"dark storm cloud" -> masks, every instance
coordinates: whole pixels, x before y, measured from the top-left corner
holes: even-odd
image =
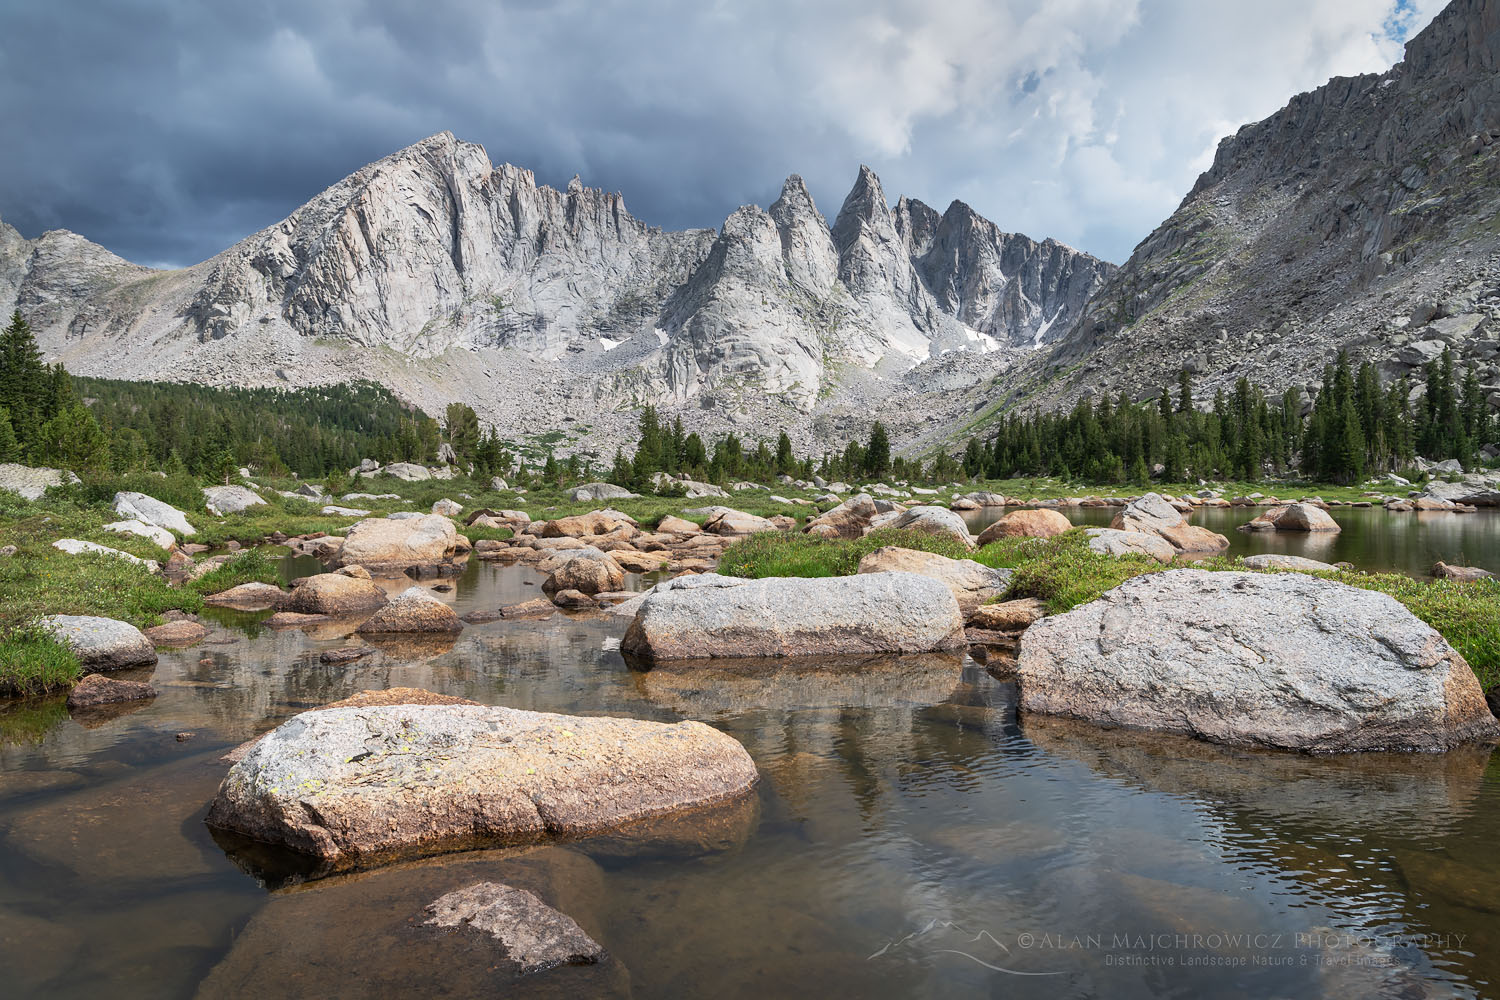
[[[172,265],[197,262],[285,215],[318,191],[366,163],[442,129],[485,145],[492,159],[531,167],[545,183],[563,184],[576,172],[589,184],[623,192],[634,214],[663,227],[714,226],[740,203],[772,201],[787,173],[803,173],[826,215],[834,214],[860,163],[874,165],[891,197],[904,191],[940,207],[960,197],[1008,229],[1059,238],[1117,261],[1171,209],[1211,156],[1215,139],[1332,74],[1380,68],[1399,57],[1398,40],[1431,19],[1431,0],[1271,0],[1255,5],[1205,5],[1193,0],[861,0],[640,3],[308,0],[219,3],[202,0],[9,0],[0,11],[0,216],[29,236],[57,227],[73,229],[135,261]]]

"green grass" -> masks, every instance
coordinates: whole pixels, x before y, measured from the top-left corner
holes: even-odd
[[[495,540],[502,541],[511,539],[514,535],[513,529],[502,527],[491,527],[476,525],[460,527],[460,533],[466,536],[472,544],[482,540]]]
[[[901,529],[880,529],[858,539],[830,539],[795,533],[765,532],[753,535],[730,546],[722,555],[718,569],[721,574],[751,578],[776,577],[829,577],[855,574],[861,558],[877,549],[892,545],[940,554],[952,558],[968,558],[973,555],[954,539]]]
[[[252,549],[241,553],[188,584],[188,588],[199,594],[214,594],[245,583],[259,582],[279,585],[280,577],[277,562],[259,549]]]
[[[69,648],[35,626],[26,626],[0,635],[0,694],[8,696],[39,694],[69,686],[80,676],[80,663]]]

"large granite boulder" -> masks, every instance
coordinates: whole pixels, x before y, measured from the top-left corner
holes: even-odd
[[[67,471],[43,467],[31,467],[14,463],[0,463],[0,490],[16,493],[28,500],[37,500],[50,488],[79,482],[77,476]]]
[[[593,482],[571,489],[568,493],[569,499],[579,502],[590,502],[603,500],[626,499],[634,499],[640,496],[625,488],[613,484],[598,482]]]
[[[115,494],[112,509],[126,519],[132,519],[163,528],[179,536],[192,536],[195,532],[184,512],[164,502],[138,492],[121,491]]]
[[[421,572],[434,570],[452,557],[457,545],[457,531],[453,522],[446,516],[428,514],[404,519],[372,518],[360,521],[349,529],[336,559],[338,566],[362,566],[378,574],[399,574],[411,568]]]
[[[1178,509],[1158,494],[1150,493],[1128,504],[1116,514],[1110,525],[1112,529],[1156,535],[1169,542],[1178,553],[1217,553],[1228,548],[1228,538],[1204,528],[1189,524]]]
[[[257,741],[224,778],[206,819],[210,826],[324,859],[335,868],[365,866],[400,855],[471,847],[480,842],[527,842],[609,831],[639,820],[731,800],[748,791],[758,778],[754,763],[736,739],[692,720],[670,725],[624,718],[567,716],[496,707],[395,705],[330,709],[300,714]]]
[[[40,627],[72,650],[86,672],[99,672],[151,665],[157,662],[156,648],[140,630],[128,623],[104,617],[93,616],[51,615],[40,619]]]
[[[266,501],[255,492],[246,487],[237,485],[204,487],[205,505],[210,513],[219,516],[241,512],[255,505],[265,505]]]
[[[921,533],[951,539],[966,548],[972,548],[974,544],[966,523],[960,515],[943,507],[933,506],[914,506],[892,518],[881,526]]]
[[[1022,637],[1017,667],[1023,710],[1085,719],[1100,723],[1184,732],[1220,743],[1312,751],[1443,750],[1466,742],[1500,740],[1500,730],[1467,663],[1448,643],[1391,597],[1300,574],[1217,572],[1185,569],[1149,574],[1128,580],[1095,601],[1033,624]]]
[[[358,633],[455,633],[462,630],[463,625],[453,608],[422,587],[410,587],[380,608],[357,629]]]
[[[600,510],[551,520],[542,524],[539,533],[542,538],[572,537],[576,538],[605,534],[625,528],[630,528],[634,525],[622,515],[618,515],[614,512]]]
[[[385,474],[404,481],[413,482],[431,480],[433,476],[430,470],[420,464],[400,462],[390,464],[371,472],[361,472],[361,475]]]
[[[703,578],[688,577],[659,584],[640,604],[622,642],[622,651],[650,662],[703,658],[912,653],[958,648],[964,644],[962,615],[950,589],[940,581],[906,572],[887,572],[845,577],[742,580],[716,576],[712,582],[682,583]]]
[[[564,550],[555,556],[562,561],[553,569],[543,584],[544,592],[551,595],[568,590],[575,590],[587,595],[621,590],[624,585],[625,571],[611,555],[591,546],[578,549]]]
[[[708,533],[723,536],[747,536],[752,534],[779,530],[778,525],[769,519],[731,509],[723,509],[712,514],[705,520],[702,530]]]
[[[387,602],[386,592],[369,579],[340,573],[324,573],[294,580],[291,589],[279,602],[279,610],[310,615],[354,615],[384,606]]]
[[[176,543],[176,537],[166,529],[134,519],[127,519],[102,525],[104,530],[148,539],[162,549],[171,549]]]
[[[1242,530],[1255,531],[1268,530],[1298,532],[1315,532],[1338,533],[1341,529],[1337,522],[1322,508],[1311,504],[1299,502],[1271,508],[1263,512],[1251,521],[1241,526]]]
[[[1009,512],[985,528],[978,537],[978,544],[982,546],[1001,538],[1015,537],[1036,538],[1050,538],[1072,529],[1072,522],[1064,515],[1054,510],[1040,509],[1025,509]]]
[[[1177,551],[1170,542],[1155,534],[1107,528],[1088,528],[1085,532],[1089,549],[1098,553],[1117,557],[1130,556],[1143,556],[1164,563],[1169,563],[1176,557]]]
[[[861,574],[896,572],[907,572],[937,580],[949,588],[958,603],[961,612],[966,615],[979,606],[1000,596],[1009,586],[1013,571],[1008,569],[994,569],[968,559],[959,560],[932,553],[895,546],[885,546],[863,557],[859,562],[857,572]]]

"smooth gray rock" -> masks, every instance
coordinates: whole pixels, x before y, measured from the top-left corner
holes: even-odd
[[[930,652],[963,646],[962,617],[952,592],[940,581],[910,573],[895,572],[830,578],[770,578],[732,583],[723,576],[707,583],[658,590],[643,600],[622,642],[621,650],[650,662],[699,658],[801,656]]]
[[[207,487],[203,489],[206,507],[210,513],[219,516],[241,512],[252,506],[265,504],[265,500],[252,490],[246,487],[234,485]]]
[[[973,540],[961,515],[942,507],[932,506],[914,506],[899,514],[883,526],[891,528],[914,531],[935,536],[949,538],[967,548],[973,548]]]
[[[1331,571],[1337,568],[1331,564],[1308,558],[1278,553],[1263,553],[1244,557],[1241,561],[1247,568],[1261,570]]]
[[[72,650],[85,670],[98,672],[150,665],[157,662],[156,649],[149,639],[134,625],[105,617],[64,615],[52,615],[40,619],[40,626]]]
[[[1297,573],[1263,574],[1182,569],[1134,577],[1089,604],[1036,622],[1022,636],[1017,668],[1024,711],[1075,717],[1100,723],[1184,732],[1215,742],[1307,751],[1443,750],[1471,741],[1495,741],[1500,732],[1472,670],[1440,635],[1388,596]]]
[[[1093,551],[1112,556],[1141,555],[1166,563],[1170,562],[1178,555],[1171,543],[1157,535],[1141,532],[1107,528],[1090,528],[1085,531],[1088,538],[1088,547]]]
[[[428,925],[457,929],[463,928],[487,935],[502,945],[508,958],[519,965],[523,974],[567,964],[586,964],[598,962],[605,950],[584,932],[573,919],[547,905],[529,891],[494,882],[483,882],[444,895],[426,908]]]
[[[1476,506],[1492,507],[1500,506],[1500,488],[1494,482],[1475,477],[1456,483],[1436,481],[1427,484],[1420,497]]]
[[[121,559],[141,567],[152,573],[159,572],[161,568],[160,563],[155,560],[144,559],[114,548],[78,539],[65,538],[54,541],[51,547],[72,555],[87,554],[105,555]]]
[[[937,554],[894,546],[885,546],[863,557],[858,564],[857,573],[862,574],[893,572],[908,572],[938,580],[950,589],[958,603],[962,613],[967,614],[975,608],[1002,595],[1009,586],[1014,571],[1009,569],[995,569],[968,559],[956,560]]]
[[[400,572],[409,567],[426,568],[437,567],[453,556],[457,542],[457,533],[454,523],[448,517],[428,514],[406,519],[372,518],[360,521],[349,529],[336,560],[338,566],[361,565],[374,572]]]
[[[423,466],[412,463],[399,462],[390,464],[379,469],[377,474],[385,474],[404,481],[412,482],[429,480],[433,477],[431,471]]]
[[[194,535],[195,530],[187,519],[185,513],[170,505],[142,493],[123,491],[114,495],[113,510],[125,518],[137,520],[163,528],[183,537]]]
[[[604,500],[639,498],[638,494],[622,487],[607,483],[598,482],[584,484],[569,491],[568,495],[573,501],[588,502]],[[498,489],[504,489],[502,484]]]

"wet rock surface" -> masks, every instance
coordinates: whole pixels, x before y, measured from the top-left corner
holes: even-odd
[[[91,674],[84,677],[69,693],[66,704],[70,711],[92,709],[107,705],[155,698],[158,692],[151,684],[105,677],[99,674]]]
[[[496,882],[483,882],[444,895],[426,907],[427,925],[484,934],[500,944],[507,958],[518,965],[524,974],[569,964],[592,964],[603,958],[604,950],[573,919],[545,904],[531,892]]]

